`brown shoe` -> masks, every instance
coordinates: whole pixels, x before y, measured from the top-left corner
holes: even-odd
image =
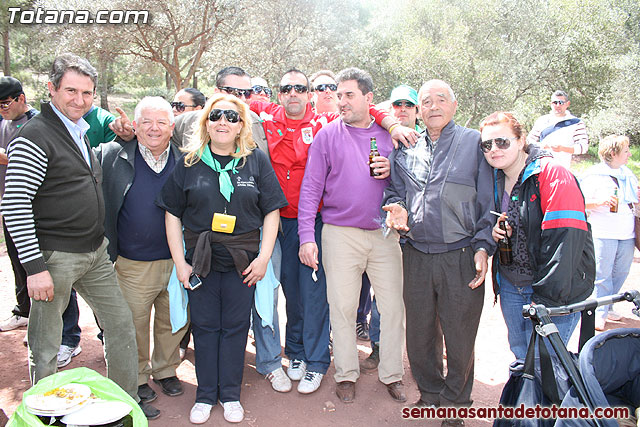
[[[406,402],[407,398],[404,392],[404,385],[402,381],[397,381],[386,385],[388,391],[391,396],[395,401],[402,402]]]
[[[353,403],[355,396],[355,382],[349,381],[343,381],[337,383],[336,393],[341,402],[346,403]]]

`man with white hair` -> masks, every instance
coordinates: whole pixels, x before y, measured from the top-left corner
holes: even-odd
[[[407,239],[403,249],[404,300],[406,313],[406,338],[408,359],[421,396],[416,406],[470,406],[474,374],[474,346],[484,299],[483,283],[488,267],[488,258],[496,248],[492,235],[493,220],[490,213],[493,194],[492,172],[479,147],[481,133],[455,124],[453,119],[458,105],[452,88],[442,80],[430,80],[422,86],[418,95],[421,116],[427,128],[413,148],[400,147],[392,152],[389,158],[391,166],[391,182],[385,193],[383,209],[389,212],[387,225],[405,233]],[[463,419],[444,419],[441,426],[464,426]],[[443,335],[447,350],[447,372],[445,377],[443,366]]]
[[[169,143],[175,123],[171,104],[159,97],[144,97],[136,107],[133,125],[137,137],[123,144],[112,142],[98,146],[94,151],[103,169],[103,179],[102,186],[105,199],[105,234],[109,240],[108,250],[110,258],[114,261],[120,288],[133,314],[138,350],[138,394],[142,402],[148,403],[156,399],[156,392],[147,384],[150,376],[169,397],[183,394],[183,388],[176,376],[176,368],[180,364],[179,345],[187,327],[173,335],[170,320],[169,296],[167,288],[173,265],[165,231],[164,211],[154,204],[156,197],[174,168],[180,154],[178,147]],[[150,360],[150,317],[153,306],[155,310],[153,325],[153,353]]]

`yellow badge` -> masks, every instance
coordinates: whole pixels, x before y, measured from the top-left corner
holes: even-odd
[[[236,216],[219,213],[214,213],[212,221],[212,225],[211,227],[213,231],[225,233],[233,233],[236,221]]]

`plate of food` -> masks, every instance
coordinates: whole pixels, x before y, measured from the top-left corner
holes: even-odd
[[[132,408],[129,404],[119,401],[107,401],[99,399],[95,400],[91,399],[88,403],[78,410],[63,417],[61,421],[68,425],[101,425],[111,423],[121,419],[131,412]]]
[[[25,405],[28,411],[36,415],[58,416],[65,415],[77,409],[88,400],[91,394],[90,388],[86,385],[74,383],[71,383],[66,385],[58,387],[41,394],[37,394],[26,396],[24,400]]]

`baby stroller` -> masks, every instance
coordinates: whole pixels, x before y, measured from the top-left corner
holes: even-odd
[[[633,313],[640,318],[640,292],[634,290],[616,295],[595,299],[591,299],[571,305],[551,308],[535,304],[523,306],[523,316],[531,319],[535,325],[524,369],[513,373],[505,386],[500,401],[501,406],[515,408],[523,404],[526,408],[538,406],[563,410],[551,413],[551,418],[538,418],[518,419],[497,418],[494,422],[494,427],[519,426],[618,426],[616,419],[595,418],[591,415],[601,415],[601,408],[627,406],[631,415],[640,404],[640,329],[624,329],[612,330],[593,338],[594,311],[596,307],[623,301],[633,302],[635,306]],[[579,358],[569,352],[560,337],[551,316],[566,315],[582,311],[582,321]],[[544,344],[538,345],[540,360],[535,358],[535,346],[538,335],[546,340],[556,353],[551,359]],[[560,419],[556,414],[567,414],[569,408],[581,408],[580,418]],[[578,409],[574,409],[570,416],[575,416]]]

